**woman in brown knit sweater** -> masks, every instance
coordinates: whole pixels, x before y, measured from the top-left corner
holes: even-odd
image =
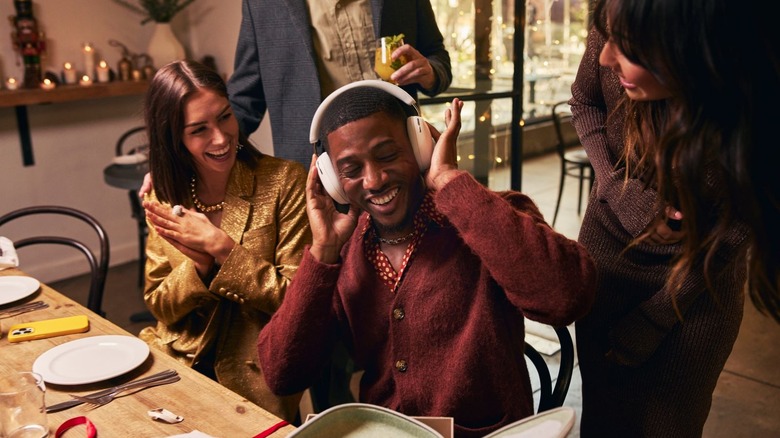
[[[596,172],[596,181],[578,238],[596,261],[600,283],[592,313],[576,324],[577,344],[582,376],[583,403],[581,437],[699,437],[708,414],[715,384],[736,339],[742,316],[746,270],[747,231],[736,221],[723,228],[720,241],[706,269],[698,262],[677,276],[674,265],[691,233],[684,223],[691,219],[683,205],[680,212],[669,203],[659,202],[653,172],[625,148],[637,139],[634,122],[639,122],[646,141],[665,127],[655,123],[664,117],[644,118],[635,114],[664,114],[673,95],[645,68],[628,60],[611,39],[608,43],[599,31],[591,30],[587,50],[572,88],[573,122]],[[710,184],[702,199],[716,213],[718,186]],[[678,232],[673,221],[683,217],[683,228]]]

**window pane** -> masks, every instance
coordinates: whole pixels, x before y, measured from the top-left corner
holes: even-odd
[[[462,90],[493,91],[511,91],[514,66],[512,55],[514,40],[514,0],[430,0],[452,61],[453,80],[451,91],[458,93]],[[570,88],[585,47],[588,0],[529,0],[526,5],[526,19],[524,61],[524,117],[548,116],[553,102],[568,99]]]
[[[570,99],[570,88],[585,47],[588,4],[587,0],[529,0],[526,4],[526,18],[524,57],[523,122],[524,156],[554,151],[554,136],[549,118],[552,105],[556,102]],[[463,96],[478,93],[511,91],[514,71],[513,52],[515,32],[515,0],[430,0],[452,62],[453,81],[448,93]],[[466,102],[462,112],[462,128],[458,143],[459,167],[469,171],[481,182],[496,190],[510,189],[511,135],[512,100],[508,98]],[[425,118],[440,130],[444,129],[443,116],[446,105],[425,105],[425,97],[421,97],[422,110]]]

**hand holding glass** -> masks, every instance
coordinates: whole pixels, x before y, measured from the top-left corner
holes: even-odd
[[[393,82],[390,78],[394,72],[406,63],[405,57],[401,56],[394,61],[391,56],[394,50],[404,45],[403,34],[395,36],[387,37],[381,37],[377,44],[374,69],[381,79],[388,82]]]

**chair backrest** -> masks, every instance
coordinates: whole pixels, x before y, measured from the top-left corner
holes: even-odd
[[[121,135],[115,147],[115,156],[127,155],[136,153],[137,152],[143,152],[148,149],[148,143],[145,126],[142,126],[132,128]]]
[[[571,124],[572,115],[569,109],[568,101],[561,101],[554,104],[552,108],[552,119],[554,126],[557,141],[556,148],[557,152],[562,156],[568,148],[581,145],[579,137]]]
[[[557,377],[553,387],[553,380],[546,362],[540,353],[529,344],[525,343],[525,354],[533,364],[537,371],[541,384],[538,412],[542,412],[551,409],[562,406],[565,400],[572,378],[574,366],[574,350],[573,341],[569,330],[565,327],[554,327],[555,331],[559,339],[561,348],[560,364]]]
[[[10,212],[0,217],[0,226],[13,220],[32,215],[54,214],[70,216],[86,223],[96,232],[99,240],[100,252],[98,258],[89,247],[74,238],[59,236],[35,236],[14,240],[14,245],[16,249],[35,244],[53,244],[69,246],[80,250],[86,257],[90,265],[91,281],[87,304],[87,308],[102,316],[106,316],[102,309],[102,300],[109,263],[109,238],[101,224],[93,217],[88,214],[73,208],[61,206],[32,206]],[[56,230],[56,226],[49,228]]]

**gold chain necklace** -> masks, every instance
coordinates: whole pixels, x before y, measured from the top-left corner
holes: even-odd
[[[412,232],[407,235],[398,238],[392,239],[386,239],[381,237],[377,235],[378,240],[382,243],[384,243],[390,245],[396,245],[404,242],[411,238],[415,233],[416,230],[413,230]]]
[[[195,175],[193,175],[190,182],[191,190],[191,197],[194,204],[197,210],[205,213],[209,213],[213,212],[220,211],[224,208],[225,202],[226,201],[222,201],[216,204],[212,205],[207,205],[202,202],[198,197],[196,193],[196,180]]]

